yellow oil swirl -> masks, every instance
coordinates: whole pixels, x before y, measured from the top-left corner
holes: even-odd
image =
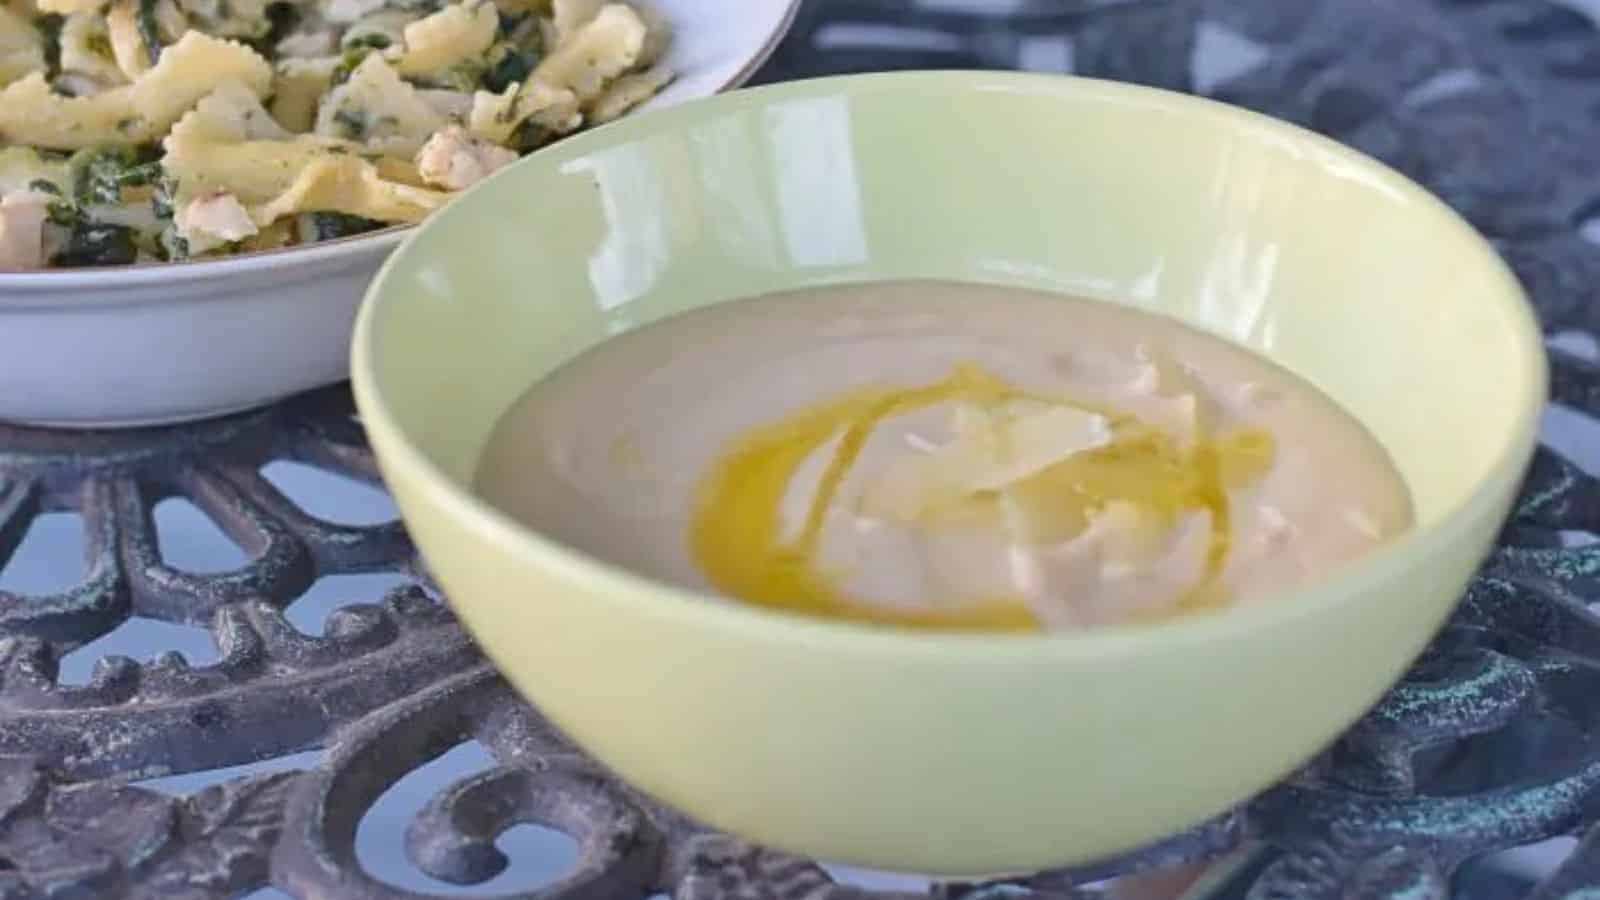
[[[1211,529],[1206,576],[1179,605],[1182,611],[1227,601],[1216,582],[1229,553],[1228,488],[1258,477],[1270,464],[1274,450],[1271,435],[1253,430],[1183,442],[1132,417],[1058,398],[1042,398],[971,366],[961,366],[946,380],[925,386],[863,389],[804,409],[740,436],[720,455],[701,484],[691,528],[691,554],[703,573],[720,592],[752,604],[828,618],[937,630],[1036,631],[1039,623],[1021,596],[1003,596],[967,601],[954,608],[915,603],[894,608],[853,597],[816,563],[825,516],[873,431],[887,419],[943,403],[966,403],[989,409],[1020,400],[1053,402],[1105,415],[1113,424],[1113,441],[1104,447],[1071,456],[1020,481],[1009,492],[1012,501],[1026,505],[1026,520],[1043,524],[1042,531],[1024,537],[1041,543],[1070,538],[1111,502],[1123,501],[1164,526],[1191,510],[1209,510]],[[781,507],[795,475],[811,456],[836,438],[838,443],[820,481],[798,537],[784,539]],[[982,514],[999,500],[981,496],[957,515]]]

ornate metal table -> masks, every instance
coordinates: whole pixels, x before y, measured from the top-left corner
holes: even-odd
[[[1551,339],[1554,372],[1550,443],[1537,457],[1520,509],[1457,614],[1408,677],[1359,726],[1291,781],[1188,833],[1105,865],[994,882],[873,889],[835,881],[828,869],[709,832],[621,786],[562,740],[487,667],[418,574],[412,549],[398,524],[331,522],[311,496],[292,499],[261,469],[285,459],[374,484],[377,476],[342,388],[255,413],[178,429],[86,435],[0,427],[0,576],[32,526],[63,510],[79,515],[87,565],[73,584],[35,596],[0,592],[0,898],[424,897],[372,873],[356,851],[362,817],[411,771],[469,740],[488,752],[485,766],[436,793],[409,822],[406,852],[439,887],[485,883],[509,863],[495,840],[518,823],[538,823],[571,836],[579,850],[569,871],[500,896],[633,899],[665,892],[684,900],[897,898],[1077,898],[1130,889],[1093,885],[1113,876],[1209,864],[1191,896],[1267,898],[1600,898],[1600,622],[1587,605],[1600,597],[1600,245],[1600,30],[1575,8],[1537,0],[814,0],[759,81],[882,67],[1018,67],[1067,70],[1206,93],[1311,126],[1386,159],[1443,195],[1496,241],[1532,290]],[[238,569],[202,574],[184,570],[158,535],[156,505],[173,496],[193,502],[244,554]],[[106,655],[82,678],[67,674],[130,619],[207,629],[216,660],[202,665],[170,652],[143,663]],[[320,629],[297,620],[293,604],[323,578],[354,573],[393,573],[395,589],[338,607]],[[1557,837],[1576,838],[1564,861],[1537,876],[1519,876],[1489,859],[1499,851]],[[221,769],[207,788],[179,796],[156,777]]]

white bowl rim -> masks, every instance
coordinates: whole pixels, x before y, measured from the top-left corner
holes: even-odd
[[[393,250],[415,225],[396,225],[374,232],[297,246],[259,250],[229,256],[162,262],[0,272],[0,310],[10,305],[29,305],[30,298],[42,294],[97,292],[59,298],[75,307],[117,305],[127,300],[109,291],[245,276],[291,266],[313,265]]]
[[[824,619],[732,601],[637,574],[547,537],[484,501],[433,462],[392,418],[373,373],[375,322],[385,286],[407,247],[389,256],[369,286],[356,323],[352,353],[353,385],[365,428],[385,433],[391,456],[390,468],[404,468],[415,486],[477,538],[633,605],[642,600],[646,613],[688,618],[696,627],[730,630],[750,639],[772,638],[872,652],[956,657],[971,661],[1017,660],[1041,656],[1082,660],[1142,655],[1157,647],[1222,642],[1319,614],[1354,594],[1366,592],[1422,564],[1493,508],[1506,481],[1518,483],[1536,445],[1549,377],[1542,330],[1522,285],[1496,250],[1471,224],[1431,192],[1379,160],[1298,125],[1204,97],[1135,84],[1076,76],[984,70],[926,70],[840,75],[784,82],[701,99],[654,115],[647,124],[655,131],[669,130],[704,106],[734,107],[761,98],[773,100],[824,90],[831,84],[874,84],[890,87],[931,87],[948,92],[995,91],[1004,93],[1055,94],[1066,92],[1163,110],[1202,111],[1256,133],[1288,139],[1380,182],[1384,188],[1405,196],[1485,256],[1517,314],[1515,340],[1532,366],[1527,393],[1501,450],[1480,481],[1431,525],[1419,528],[1275,601],[1241,605],[1152,624],[1121,624],[1084,630],[1033,633],[935,632]],[[637,120],[566,139],[545,160],[582,155],[618,136],[638,137],[643,125]],[[452,218],[447,209],[407,236],[406,245]]]
[[[0,270],[0,311],[11,305],[32,307],[37,295],[96,293],[56,298],[75,307],[120,305],[131,300],[112,292],[117,290],[246,276],[292,265],[315,265],[393,251],[419,224],[396,224],[363,234],[307,244],[253,251],[229,256],[162,262],[14,271]],[[777,26],[743,66],[717,88],[713,96],[740,87],[768,61],[791,30],[804,0],[781,0],[786,4]],[[621,119],[578,132],[534,152],[542,153],[576,137],[628,120],[674,108],[670,106],[658,108],[648,104]],[[465,192],[449,200],[447,206],[459,201]]]

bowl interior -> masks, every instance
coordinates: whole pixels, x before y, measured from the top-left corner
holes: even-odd
[[[691,308],[776,290],[830,282],[908,277],[961,279],[1050,289],[1165,313],[1257,350],[1317,384],[1368,425],[1392,454],[1414,493],[1421,532],[1442,520],[1527,440],[1545,377],[1537,329],[1513,279],[1477,235],[1436,200],[1384,167],[1311,134],[1218,104],[1087,80],[1012,75],[937,73],[822,80],[749,91],[621,123],[572,140],[511,167],[434,218],[395,255],[372,292],[356,360],[401,432],[460,489],[469,482],[482,445],[498,417],[529,384],[571,357],[612,335]]]

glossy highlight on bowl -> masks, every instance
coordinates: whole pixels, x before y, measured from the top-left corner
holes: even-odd
[[[1381,164],[1298,128],[1209,101],[1092,80],[994,73],[913,73],[824,79],[740,92],[583,135],[504,171],[410,236],[371,288],[356,328],[353,369],[358,402],[388,483],[427,562],[461,618],[512,683],[586,749],[637,786],[714,826],[787,850],[886,869],[965,875],[1069,865],[1130,848],[1200,821],[1270,785],[1320,750],[1383,694],[1445,619],[1502,521],[1532,450],[1547,377],[1540,334],[1519,286],[1486,242],[1440,202]],[[1418,528],[1370,557],[1282,600],[1164,624],[1055,635],[929,634],[814,620],[716,601],[613,569],[518,525],[469,491],[478,456],[499,415],[530,383],[606,337],[697,306],[812,284],[934,277],[1054,290],[1164,313],[1264,354],[1317,385],[1366,424],[1391,453],[1415,496]]]

